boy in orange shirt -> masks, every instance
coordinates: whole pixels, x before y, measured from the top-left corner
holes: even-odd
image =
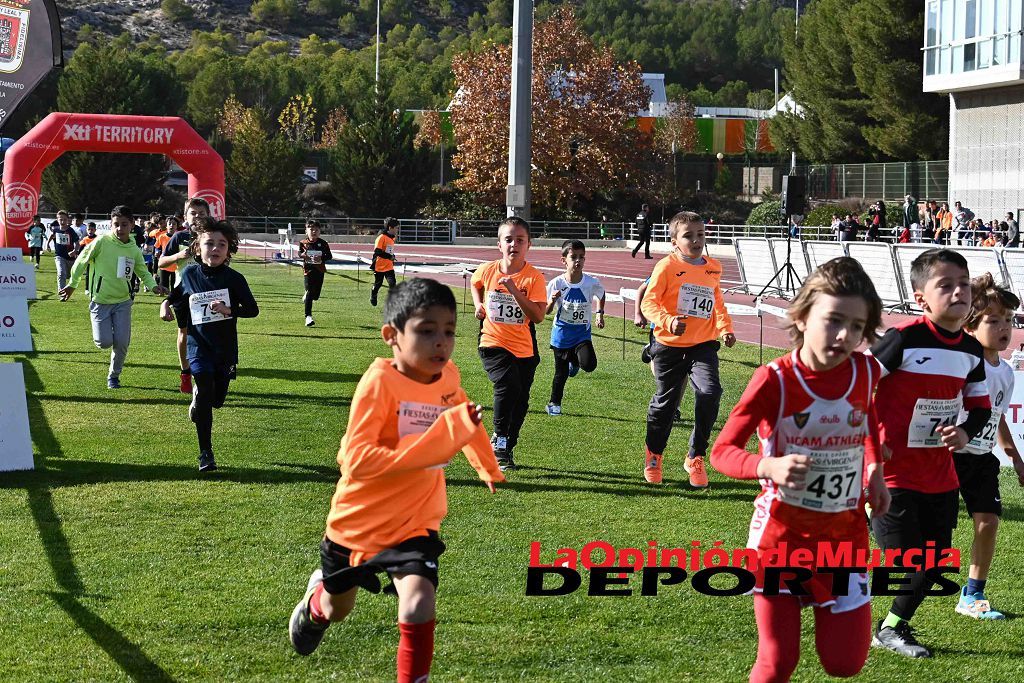
[[[446,549],[437,532],[447,510],[443,469],[460,449],[493,493],[494,483],[503,481],[482,423],[481,406],[468,402],[457,367],[451,362],[456,324],[456,299],[449,288],[433,280],[412,278],[391,289],[385,302],[382,337],[392,349],[393,359],[377,358],[360,380],[352,400],[348,426],[337,457],[342,472],[328,514],[326,535],[321,545],[321,567],[312,573],[305,594],[292,613],[289,625],[290,642],[300,655],[312,654],[331,622],[341,621],[353,610],[359,586],[375,594],[381,590],[377,573],[388,573],[393,583],[387,588],[398,595],[400,641],[397,658],[398,682],[427,681],[433,654],[438,556]]]
[[[371,268],[374,273],[374,283],[371,290],[370,301],[372,306],[377,306],[377,294],[386,278],[390,289],[394,288],[396,281],[394,270],[394,250],[395,238],[399,229],[399,221],[395,218],[389,217],[385,219],[385,225],[375,240],[373,256],[371,263]]]
[[[709,486],[704,461],[712,428],[717,418],[722,391],[719,377],[718,336],[730,349],[735,343],[731,319],[726,311],[720,287],[722,267],[713,257],[703,255],[705,232],[703,220],[695,213],[684,211],[676,214],[669,222],[669,235],[674,247],[674,251],[655,266],[641,304],[642,315],[654,324],[654,341],[648,346],[657,387],[648,409],[645,445],[645,479],[651,483],[662,483],[662,459],[673,425],[673,418],[682,398],[684,383],[688,378],[696,393],[694,424],[685,468],[691,487],[702,488]]]
[[[542,274],[525,260],[530,246],[529,224],[521,218],[511,216],[500,224],[498,230],[498,245],[502,258],[479,266],[472,276],[472,293],[477,319],[482,320],[478,351],[485,370],[494,385],[494,432],[492,441],[499,465],[503,471],[515,468],[513,453],[528,410],[529,394],[540,359],[537,345],[535,325],[543,321],[547,306],[545,282]]]

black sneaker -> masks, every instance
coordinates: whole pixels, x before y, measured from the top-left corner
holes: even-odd
[[[645,345],[641,351],[641,359],[643,363],[648,364],[652,361],[652,357],[650,354],[650,345]]]
[[[289,623],[289,636],[291,644],[298,654],[306,656],[314,652],[322,640],[330,623],[324,624],[315,623],[312,618],[309,604],[314,590],[318,584],[322,582],[322,571],[318,568],[311,574],[307,587],[307,591],[293,610]]]
[[[883,627],[880,621],[872,639],[871,646],[888,649],[901,655],[913,658],[926,658],[931,657],[931,652],[917,641],[912,628],[908,621],[902,621],[895,627]]]
[[[491,440],[492,445],[499,468],[503,472],[514,468],[515,466],[512,457],[511,449],[507,448],[507,438],[494,435]]]
[[[370,298],[370,304],[375,307],[378,305],[377,295],[375,293],[371,293]]]
[[[199,471],[202,472],[212,471],[217,469],[217,465],[212,451],[204,450],[199,454]]]

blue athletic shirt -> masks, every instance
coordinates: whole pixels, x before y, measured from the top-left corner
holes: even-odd
[[[594,299],[604,297],[605,291],[598,279],[585,273],[579,283],[570,283],[563,273],[550,281],[547,286],[548,301],[556,289],[561,292],[554,311],[551,339],[551,346],[560,349],[572,348],[581,343],[591,339],[591,323]]]

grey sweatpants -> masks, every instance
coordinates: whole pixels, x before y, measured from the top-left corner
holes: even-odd
[[[112,304],[99,304],[91,301],[89,309],[92,325],[93,339],[96,346],[102,349],[111,348],[111,358],[108,377],[119,377],[125,361],[131,338],[131,317],[133,300],[129,299],[123,302]]]
[[[67,284],[70,277],[70,272],[74,262],[73,260],[55,256],[56,265],[59,289],[63,289]]]
[[[683,396],[684,384],[688,378],[695,391],[695,408],[694,425],[689,444],[688,456],[703,456],[707,454],[710,436],[719,411],[722,390],[719,378],[719,341],[713,340],[690,347],[674,347],[662,345],[656,341],[652,342],[650,351],[656,380],[656,392],[650,402],[647,419],[646,444],[651,453],[664,454],[673,425],[674,417]]]

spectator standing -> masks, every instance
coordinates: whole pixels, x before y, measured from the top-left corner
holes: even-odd
[[[961,201],[956,201],[954,205],[953,218],[956,235],[959,244],[963,244],[965,240],[970,240],[973,236],[972,234],[973,230],[971,223],[975,216],[971,210],[962,206]]]
[[[635,219],[636,226],[638,234],[638,242],[632,251],[632,257],[635,258],[641,247],[644,247],[645,255],[645,259],[652,259],[650,252],[650,248],[652,237],[652,225],[649,218],[649,205],[643,204],[640,211]]]
[[[938,216],[937,218],[938,209],[935,200],[926,200],[924,207],[923,220],[921,226],[921,241],[930,243],[934,242],[936,230],[938,226]]]
[[[946,244],[950,238],[952,230],[953,218],[953,214],[947,202],[943,202],[937,216],[938,223],[936,229],[935,244]]]
[[[1018,223],[1014,218],[1014,215],[1011,211],[1006,214],[1005,224],[1007,227],[1005,228],[1006,246],[1010,248],[1015,248],[1020,247],[1020,231]]]
[[[852,214],[847,214],[844,221],[840,223],[839,240],[841,242],[849,242],[856,241],[857,237],[857,230],[859,226],[855,218]]]

